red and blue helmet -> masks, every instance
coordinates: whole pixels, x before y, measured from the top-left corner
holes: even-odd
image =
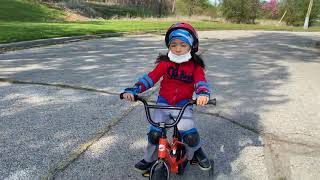
[[[167,47],[169,47],[170,41],[171,40],[170,36],[173,31],[180,29],[185,30],[189,32],[193,38],[193,42],[191,48],[191,49],[194,53],[198,51],[199,44],[198,35],[196,31],[190,24],[182,22],[178,22],[180,23],[172,24],[174,25],[170,26],[166,33],[165,38],[165,42]]]

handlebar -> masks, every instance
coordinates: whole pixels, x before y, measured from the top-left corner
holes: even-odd
[[[173,127],[177,125],[181,119],[184,112],[187,107],[191,105],[196,104],[197,101],[195,100],[191,100],[187,102],[183,107],[179,106],[161,105],[149,105],[145,99],[145,98],[142,97],[137,95],[134,95],[134,101],[141,101],[144,105],[147,118],[148,122],[152,125],[156,127],[165,128],[169,128]],[[173,118],[173,123],[156,122],[151,119],[150,110],[151,109],[162,109],[179,110],[179,113],[176,119]],[[216,107],[216,98],[212,99],[210,99],[207,104],[215,105]],[[121,93],[120,95],[120,99],[124,99],[123,94],[125,93]]]

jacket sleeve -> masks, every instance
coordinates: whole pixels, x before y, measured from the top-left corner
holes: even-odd
[[[165,73],[166,69],[166,64],[165,62],[161,62],[157,64],[157,65],[152,71],[147,74],[144,75],[135,83],[134,87],[130,88],[126,88],[124,92],[128,92],[134,94],[142,93],[143,92],[149,89],[154,86]]]
[[[195,89],[195,93],[197,97],[201,95],[202,96],[207,96],[209,97],[211,92],[211,88],[209,83],[207,81],[205,77],[204,68],[200,67],[202,66],[197,66],[195,70],[194,77],[195,86],[194,87]]]

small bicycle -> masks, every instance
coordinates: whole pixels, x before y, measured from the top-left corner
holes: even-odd
[[[187,158],[185,154],[185,145],[182,141],[180,134],[178,130],[177,125],[179,123],[186,108],[191,105],[196,104],[196,100],[191,100],[182,107],[179,106],[149,105],[146,100],[142,97],[135,95],[134,98],[135,101],[141,101],[144,105],[145,110],[147,119],[150,124],[161,129],[161,136],[159,140],[158,151],[158,159],[151,167],[149,172],[147,172],[148,175],[144,174],[144,176],[149,176],[149,180],[165,180],[163,179],[170,180],[170,172],[180,175],[183,175],[186,166],[188,162]],[[173,123],[168,123],[162,122],[158,123],[152,120],[150,113],[150,109],[160,109],[179,110],[179,115],[175,118],[171,117]],[[174,127],[172,142],[170,143],[167,138],[167,133],[166,129]],[[216,105],[216,99],[210,99],[208,104]],[[123,93],[120,94],[120,99],[123,99]],[[194,164],[197,162],[191,161],[190,164]]]

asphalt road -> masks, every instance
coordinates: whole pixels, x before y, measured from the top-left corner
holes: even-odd
[[[151,70],[158,54],[166,51],[162,36],[147,34],[91,40],[9,52],[0,55],[0,179],[145,179],[138,173],[132,170],[133,165],[141,159],[146,141],[147,123],[140,103],[130,103],[119,100],[118,95],[123,88],[130,86],[142,75]],[[209,31],[200,33],[200,50],[206,62],[206,71],[208,80],[214,87],[213,95],[218,101],[217,107],[196,108],[197,124],[201,135],[205,143],[204,148],[211,159],[215,161],[214,172],[203,172],[196,166],[189,166],[184,176],[172,175],[172,179],[293,179],[316,180],[320,175],[320,126],[319,122],[320,116],[320,48],[312,46],[313,42],[320,41],[320,33],[265,32],[261,31]],[[146,94],[151,100],[155,98],[157,86]]]

